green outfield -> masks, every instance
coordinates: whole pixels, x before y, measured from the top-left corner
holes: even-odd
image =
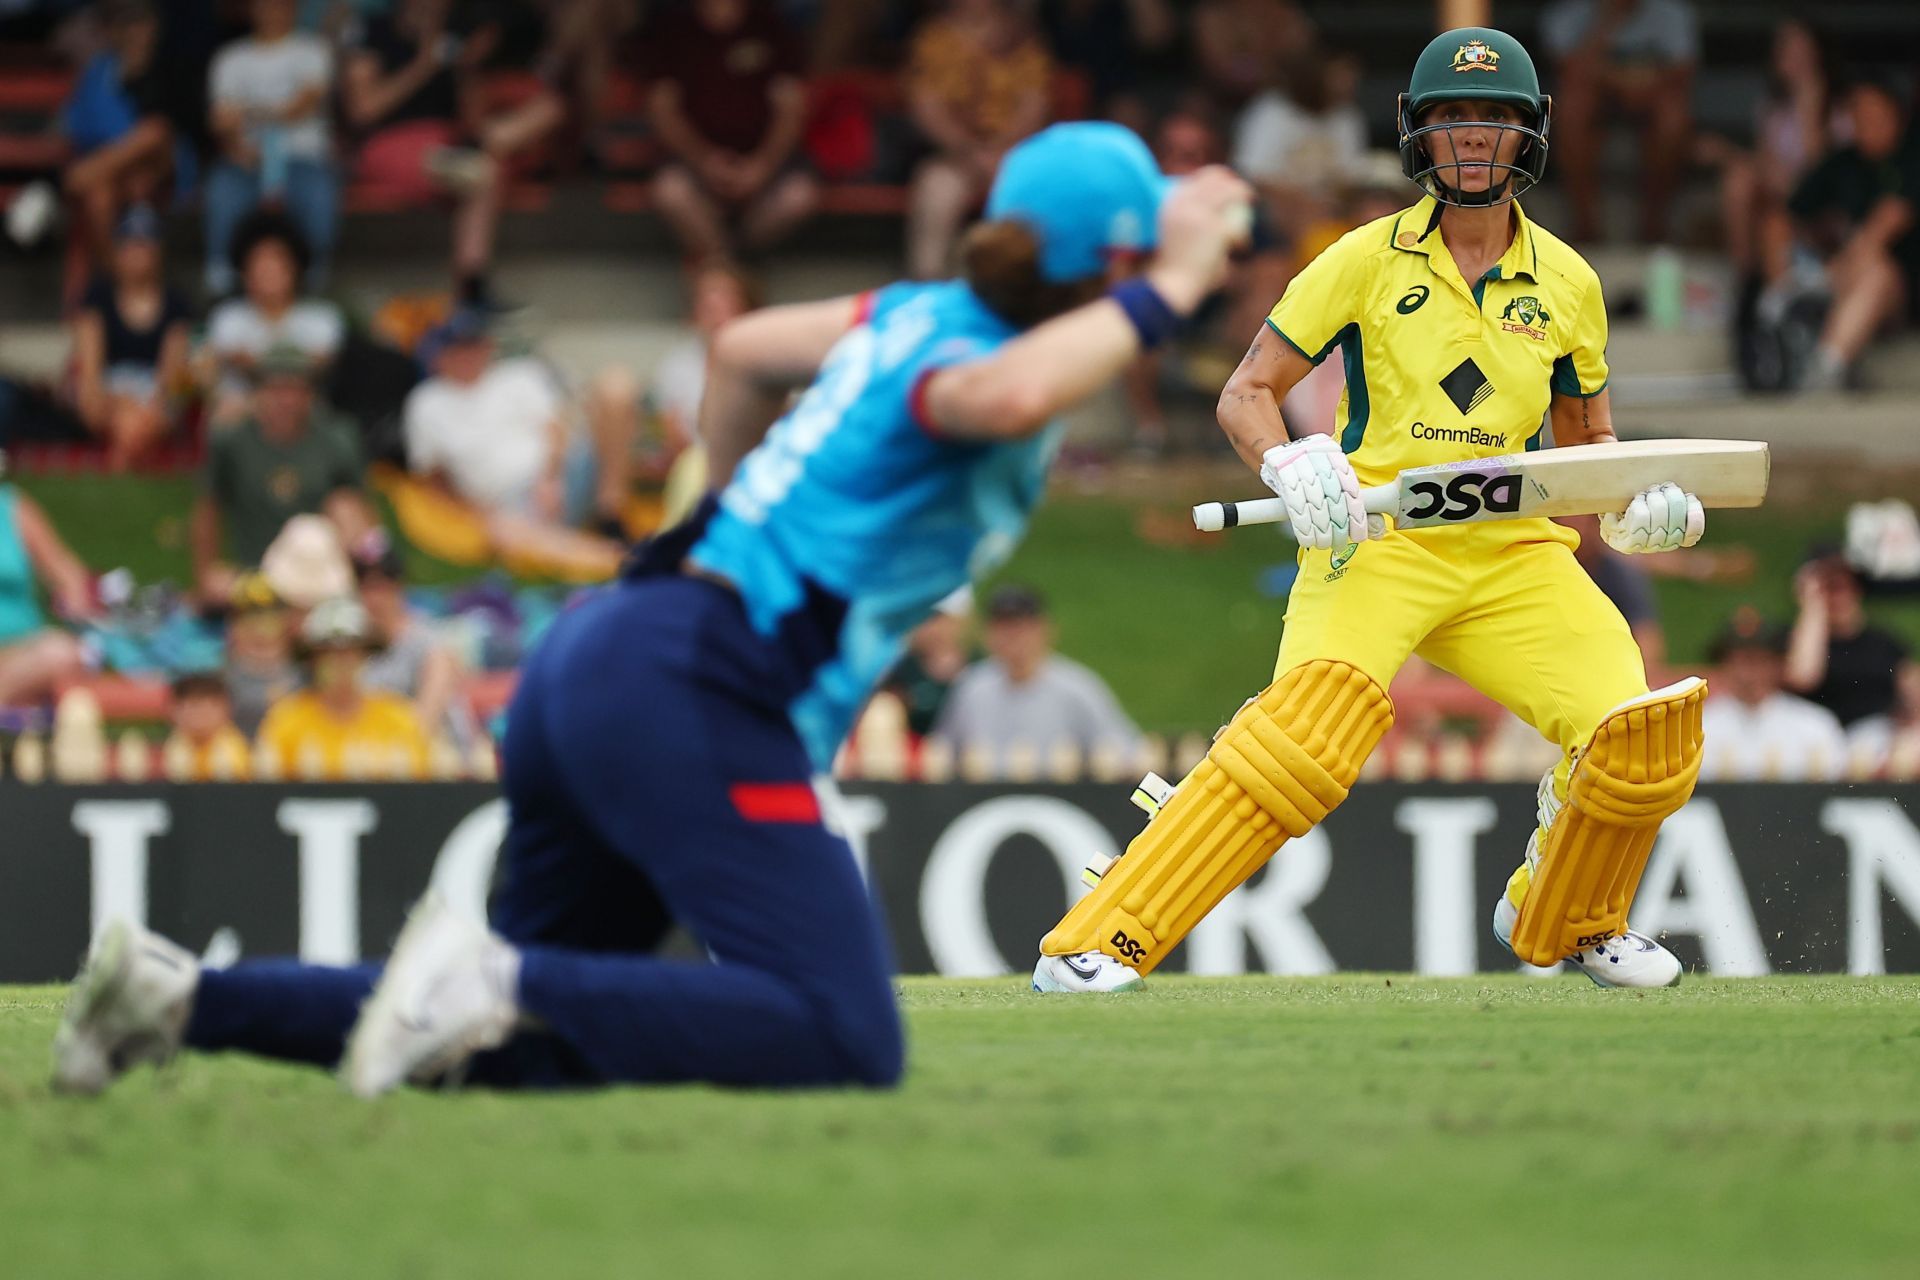
[[[1920,1260],[1920,982],[1905,980],[1702,981],[1648,996],[1593,991],[1583,982],[1357,976],[1326,980],[1161,980],[1146,995],[1090,1000],[1028,997],[1017,982],[906,982],[914,1057],[910,1082],[896,1094],[754,1096],[691,1088],[542,1097],[413,1095],[359,1105],[319,1074],[218,1058],[139,1076],[98,1102],[52,1098],[42,1082],[59,989],[0,989],[0,1273],[12,1280],[84,1277],[612,1277],[807,1276],[1133,1278],[1239,1276],[1909,1276]]]

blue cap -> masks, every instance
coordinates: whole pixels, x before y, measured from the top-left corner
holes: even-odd
[[[1146,143],[1126,126],[1108,122],[1077,122],[1054,125],[1015,145],[1004,157],[986,205],[987,219],[1013,219],[1030,224],[1041,240],[1041,275],[1055,283],[1099,274],[1113,250],[1149,252],[1156,246],[1159,208],[1173,182],[1163,175]]]
[[[115,226],[114,235],[116,242],[132,240],[159,241],[162,237],[162,226],[160,218],[153,208],[146,204],[133,204],[125,210]]]

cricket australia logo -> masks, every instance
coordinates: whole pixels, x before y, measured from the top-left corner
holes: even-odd
[[[1500,54],[1481,40],[1474,39],[1459,47],[1452,60],[1452,70],[1456,73],[1476,71],[1497,72]]]
[[[1510,301],[1501,313],[1502,329],[1507,332],[1522,333],[1537,341],[1545,339],[1545,329],[1551,318],[1535,296],[1525,294]]]

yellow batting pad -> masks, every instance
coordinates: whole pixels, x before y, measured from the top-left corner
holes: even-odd
[[[1517,957],[1533,965],[1551,965],[1584,948],[1625,931],[1628,910],[1662,822],[1686,803],[1698,777],[1703,739],[1702,710],[1708,689],[1702,679],[1690,678],[1632,700],[1608,713],[1571,772],[1566,805],[1554,819],[1513,931],[1512,946]]]
[[[1392,706],[1385,692],[1371,677],[1344,663],[1320,659],[1289,670],[1235,716],[1210,750],[1122,855],[1041,943],[1042,954],[1066,956],[1099,949],[1144,973],[1149,972],[1230,892],[1254,873],[1288,837],[1305,834],[1345,798],[1364,761],[1392,722]]]

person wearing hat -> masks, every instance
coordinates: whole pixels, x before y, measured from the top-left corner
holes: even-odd
[[[1223,277],[1250,218],[1251,189],[1222,168],[1167,182],[1141,139],[1114,123],[1053,125],[1007,153],[960,278],[754,311],[716,335],[700,426],[718,488],[687,521],[637,551],[620,578],[561,612],[523,667],[501,747],[508,824],[488,919],[435,893],[419,903],[382,969],[262,961],[203,971],[190,953],[126,920],[106,927],[56,1040],[56,1086],[95,1093],[132,1066],[176,1049],[237,1050],[331,1066],[363,1097],[456,1072],[469,1082],[510,1089],[704,1081],[739,1087],[887,1087],[901,1078],[906,1052],[884,929],[850,844],[826,823],[819,789],[866,699],[938,602],[1012,553],[1041,494],[1068,410],[1114,382],[1143,348],[1163,343]],[[675,920],[699,940],[706,960],[691,964],[654,954]],[[1150,255],[1143,273],[1112,282],[1108,259],[1121,250]]]
[[[294,658],[292,612],[262,573],[249,572],[238,575],[228,602],[224,680],[232,715],[239,730],[250,738],[258,732],[270,706],[300,688],[302,673]]]
[[[211,435],[201,488],[190,518],[190,541],[196,580],[203,601],[218,603],[228,599],[238,567],[257,565],[290,518],[303,514],[322,514],[333,524],[342,546],[357,546],[378,521],[362,490],[363,464],[357,435],[349,424],[316,409],[311,360],[295,347],[269,349],[255,368],[253,412],[244,422]]]
[[[1700,777],[1720,781],[1775,780],[1829,780],[1843,776],[1848,763],[1848,743],[1841,724],[1831,711],[1787,692],[1782,685],[1787,636],[1782,628],[1767,621],[1752,607],[1743,607],[1729,618],[1711,646],[1717,696],[1708,705],[1703,716],[1708,745]]]
[[[1055,631],[1044,598],[1032,587],[1010,584],[995,589],[985,607],[985,644],[990,656],[962,672],[946,699],[933,733],[951,744],[961,759],[984,750],[1002,772],[1016,751],[1029,752],[1034,763],[1043,767],[1064,749],[1085,760],[1099,753],[1130,761],[1140,735],[1106,684],[1091,670],[1054,652]]]
[[[355,777],[421,778],[426,773],[428,737],[407,699],[366,686],[365,665],[376,644],[366,612],[357,600],[345,596],[315,605],[301,626],[300,639],[310,686],[274,703],[259,731],[259,744],[284,777],[345,781]]]
[[[1544,175],[1553,112],[1525,46],[1505,31],[1466,26],[1438,34],[1418,55],[1398,107],[1401,172],[1421,193],[1416,204],[1351,230],[1295,274],[1220,395],[1216,417],[1240,456],[1282,500],[1301,552],[1271,685],[1241,710],[1128,850],[1042,941],[1034,986],[1052,992],[1131,990],[1231,891],[1340,804],[1395,717],[1387,687],[1416,653],[1503,704],[1561,750],[1539,789],[1539,822],[1491,920],[1496,939],[1530,965],[1574,964],[1601,986],[1661,987],[1680,980],[1681,962],[1655,940],[1630,932],[1626,916],[1660,823],[1686,803],[1698,771],[1704,681],[1689,678],[1650,693],[1642,655],[1625,620],[1573,558],[1574,532],[1540,518],[1402,531],[1363,509],[1362,487],[1392,481],[1405,467],[1470,461],[1537,448],[1548,425],[1559,448],[1613,441],[1600,279],[1575,250],[1525,214],[1518,199]],[[1629,555],[1694,545],[1705,532],[1698,498],[1661,483],[1599,521],[1603,541]],[[1329,433],[1289,430],[1280,406],[1308,373],[1338,351],[1347,383]]]
[[[134,205],[121,216],[115,229],[108,275],[90,284],[72,321],[76,411],[90,434],[107,445],[109,468],[122,470],[144,456],[174,425],[172,403],[187,384],[192,311],[185,299],[164,280],[160,218],[150,206]]]

